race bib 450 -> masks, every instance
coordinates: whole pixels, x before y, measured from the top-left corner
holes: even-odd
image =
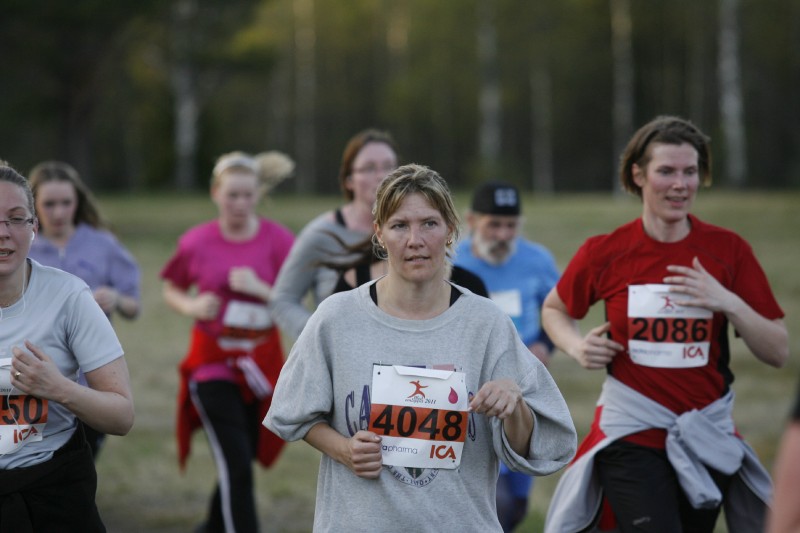
[[[48,401],[29,395],[1,395],[0,401],[0,454],[8,454],[16,452],[26,444],[42,440],[42,435],[48,416]]]

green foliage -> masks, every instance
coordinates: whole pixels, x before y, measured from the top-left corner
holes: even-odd
[[[428,164],[459,185],[468,185],[495,171],[523,184],[531,184],[533,121],[545,108],[552,116],[552,152],[557,190],[608,190],[616,156],[612,143],[613,64],[608,0],[325,0],[312,0],[314,102],[302,110],[298,101],[296,0],[40,1],[6,0],[0,20],[5,81],[0,100],[0,120],[11,125],[0,132],[1,156],[25,170],[44,157],[70,160],[93,186],[108,189],[169,189],[176,173],[174,76],[177,63],[191,68],[199,117],[195,186],[202,188],[215,156],[233,148],[256,150],[275,148],[294,154],[300,142],[300,117],[313,116],[316,174],[308,178],[320,194],[337,190],[333,178],[345,141],[355,132],[370,126],[388,129],[398,138],[404,160]],[[718,184],[726,182],[717,80],[718,3],[677,0],[673,2],[631,2],[635,100],[630,106],[637,125],[662,112],[683,114],[696,122],[714,137]],[[798,83],[800,79],[800,2],[780,0],[739,0],[740,52],[750,187],[797,187],[800,183]],[[496,168],[479,158],[481,77],[477,54],[481,9],[494,10],[501,106],[501,156]],[[533,103],[531,81],[534,69],[543,69],[551,81],[552,101]],[[188,15],[178,23],[179,7]]]

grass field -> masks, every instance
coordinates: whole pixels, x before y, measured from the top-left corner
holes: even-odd
[[[99,485],[97,501],[110,533],[154,532],[173,533],[189,531],[204,518],[207,499],[216,477],[203,433],[196,434],[187,470],[181,474],[177,467],[174,428],[177,366],[185,351],[191,321],[170,311],[162,301],[158,272],[173,250],[179,234],[192,225],[216,215],[207,196],[159,196],[100,197],[101,206],[114,225],[117,234],[139,260],[143,273],[143,313],[135,322],[115,321],[132,376],[137,416],[134,428],[127,437],[110,437],[98,461]],[[800,193],[734,193],[709,190],[701,192],[694,213],[708,221],[734,230],[751,242],[787,315],[793,358],[784,369],[776,370],[757,362],[737,339],[732,342],[736,397],[735,418],[740,430],[770,468],[794,392],[800,366],[795,355],[800,347],[800,238]],[[552,249],[562,269],[581,242],[588,236],[607,231],[639,215],[640,203],[632,198],[615,199],[601,195],[566,195],[553,198],[525,198],[525,235]],[[310,532],[314,506],[318,453],[303,442],[288,444],[275,469],[257,471],[257,501],[263,532]],[[570,407],[579,435],[583,436],[589,425],[603,374],[582,369],[562,354],[555,357],[550,368]],[[262,212],[297,232],[313,216],[338,204],[339,198],[300,198],[282,196],[266,200]],[[529,514],[521,531],[540,531],[544,514],[559,474],[537,480]],[[597,308],[583,325],[597,324],[602,316]],[[466,208],[467,195],[457,194],[457,206]]]

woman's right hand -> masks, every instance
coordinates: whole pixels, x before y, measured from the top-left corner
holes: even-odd
[[[381,473],[382,461],[381,438],[373,432],[363,430],[359,431],[349,438],[338,432],[325,422],[321,422],[311,427],[304,437],[305,441],[337,462],[345,466],[359,477],[367,479],[377,479]]]
[[[359,477],[367,479],[377,479],[381,473],[382,465],[381,438],[372,432],[363,430],[357,432],[354,436],[348,439],[346,444],[347,448],[342,457],[340,457],[340,461]]]
[[[219,312],[221,303],[219,297],[210,292],[199,293],[193,300],[191,307],[191,315],[198,320],[213,320]]]
[[[606,322],[600,326],[591,329],[577,346],[571,355],[578,361],[581,366],[587,369],[603,369],[609,364],[618,353],[624,350],[624,346],[606,337],[606,333],[611,329],[611,322]]]

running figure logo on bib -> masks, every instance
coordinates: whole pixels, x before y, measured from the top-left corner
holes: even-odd
[[[42,440],[42,434],[48,418],[48,401],[29,395],[11,393],[18,390],[10,385],[11,358],[0,358],[0,455],[14,453],[28,443]]]
[[[372,395],[369,429],[382,438],[382,460],[385,465],[419,468],[435,468],[454,469],[459,466],[467,432],[468,416],[468,401],[464,372],[395,365],[384,365],[374,364],[373,368]]]
[[[642,366],[665,368],[688,368],[704,366],[708,363],[712,317],[712,312],[702,308],[683,306],[678,303],[681,297],[669,291],[669,285],[659,284],[631,285],[628,290],[628,338],[629,353],[633,362]]]

